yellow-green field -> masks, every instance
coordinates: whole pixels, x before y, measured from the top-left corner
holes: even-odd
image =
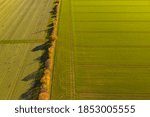
[[[42,50],[40,50],[40,45],[41,45],[45,42],[46,34],[47,27],[51,8],[52,6],[53,0],[0,0],[0,99],[36,99],[37,97],[36,90],[38,89],[30,89],[35,81],[39,76],[39,72],[40,64],[38,60],[42,54]]]
[[[128,0],[61,0],[61,9],[59,29],[59,39],[57,40],[57,44],[55,58],[55,63],[53,76],[52,89],[51,99],[150,99],[150,1]]]
[[[59,21],[59,29],[58,38],[56,45],[54,63],[54,68],[52,76],[52,89],[50,95],[51,99],[150,99],[150,1],[131,0],[61,0],[61,7]],[[48,46],[46,42],[50,35],[51,27],[50,21],[51,19],[50,11],[52,10],[52,5],[54,0],[0,0],[0,99],[37,99],[40,87],[39,80],[43,73],[43,64],[47,58],[48,53],[44,53]]]

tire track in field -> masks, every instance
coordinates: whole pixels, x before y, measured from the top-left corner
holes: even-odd
[[[0,77],[0,87],[1,85],[4,80],[7,73],[8,72],[3,72],[1,76],[2,76],[4,77]],[[2,57],[1,55],[3,55],[3,53],[6,53],[4,52],[10,49],[5,47],[3,48],[0,47],[3,51],[0,51],[0,55]]]
[[[26,48],[26,49],[22,63],[20,68],[19,66],[19,72],[17,72],[17,76],[15,81],[14,81],[12,90],[10,90],[10,92],[7,98],[8,99],[12,99],[10,98],[14,95],[12,94],[15,94],[16,88],[19,78],[21,78],[22,73],[23,75],[25,63],[27,61],[25,61],[28,56],[28,54],[30,46],[33,46],[28,44]],[[29,28],[26,28],[26,32],[25,30],[23,38],[24,36],[25,38],[27,33],[28,35],[28,31],[31,30],[30,25],[31,23],[32,25],[34,18],[35,20],[35,17],[39,15],[38,13],[39,11],[37,5],[38,7],[37,3],[38,4],[40,5],[42,1],[38,2],[40,1],[37,1],[33,3],[31,7],[34,7],[35,10],[32,16],[32,19],[31,17],[29,18],[30,15],[30,11],[32,10],[34,9],[29,9],[31,10],[27,12],[29,13],[28,14],[29,16],[26,16],[26,20],[27,19],[30,19],[30,24],[29,22],[27,27]]]
[[[71,99],[75,99],[76,98],[75,95],[76,94],[75,91],[75,70],[74,55],[74,38],[73,29],[72,14],[72,1],[70,1],[72,0],[68,1],[69,3],[69,5],[70,9],[69,7],[70,11],[69,9],[70,19],[70,30],[71,28],[70,34],[71,32],[70,45],[71,50],[70,53],[71,51],[70,59],[70,63],[71,61],[70,66],[70,71],[71,75],[70,76],[71,90]]]
[[[52,6],[53,0],[43,0],[43,2],[44,2],[42,6],[39,7],[41,8],[39,8],[41,12],[40,16],[38,16],[38,20],[39,19],[35,25],[35,28],[33,30],[38,32],[39,31],[44,30],[48,31],[46,29],[48,28],[46,27],[48,24],[48,20],[50,16],[49,17],[49,13],[46,15],[44,14],[50,11],[52,8]],[[31,34],[31,39],[33,35],[34,40],[35,38],[38,39],[36,38],[40,39],[44,38],[44,41],[47,34],[46,32],[45,34],[45,31],[40,32],[43,34],[38,35],[40,34],[32,35]]]
[[[10,17],[13,12],[12,11],[14,11],[16,7],[12,7],[12,6],[18,6],[18,4],[20,4],[20,2],[18,2],[18,0],[16,0],[15,2],[13,2],[13,5],[12,4],[10,1],[6,7],[3,8],[3,10],[0,10],[1,11],[0,14],[2,17],[0,17],[0,20],[1,22],[7,21],[7,18],[9,20],[8,17]],[[8,6],[10,4],[10,6]],[[11,11],[11,12],[10,11]]]
[[[19,69],[17,71],[19,72],[16,72],[17,76],[16,74],[16,79],[14,79],[13,83],[10,84],[12,84],[11,88],[8,92],[7,99],[6,97],[7,100],[11,99],[12,95],[13,95],[14,91],[16,88],[17,83],[20,77],[18,76],[21,74],[22,74],[25,61],[27,57],[27,54],[29,50],[29,46],[31,45],[28,44],[25,50],[23,56],[22,54],[23,58],[22,56],[23,59],[21,65],[22,66],[17,68]]]
[[[7,1],[5,0],[1,0],[0,3],[2,5]]]
[[[21,23],[24,18],[25,17],[19,15],[24,15],[25,16],[27,14],[28,10],[26,9],[30,9],[34,1],[32,0],[30,2],[26,2],[29,0],[26,0],[24,4],[20,5],[22,6],[20,8],[15,11],[17,12],[15,12],[13,17],[9,17],[11,18],[8,20],[9,21],[5,23],[7,24],[6,27],[11,27],[11,28],[7,29],[5,33],[2,37],[1,39],[8,39],[10,36],[12,39],[13,34],[15,33],[17,29],[19,24]],[[12,19],[15,19],[14,23],[13,21],[12,23]],[[12,28],[13,27],[15,30],[12,30]],[[24,7],[21,5],[25,5],[25,7]],[[14,17],[19,16],[16,18]]]
[[[27,19],[31,19],[30,18],[26,18],[26,20],[22,21],[21,24],[23,24]],[[30,31],[32,30],[29,26],[27,31],[31,30]],[[25,35],[25,37],[29,34],[27,32]],[[14,38],[11,37],[12,41],[11,39],[12,42]],[[17,53],[19,50],[21,49],[17,49]],[[15,16],[17,14],[12,14]],[[6,48],[4,48],[8,50],[10,49]],[[24,36],[21,36],[21,38],[24,37]],[[15,49],[15,45],[13,48]],[[17,72],[17,74],[19,73],[21,72]],[[36,3],[39,4],[39,3],[40,2]],[[35,27],[37,26],[35,25],[34,25]],[[18,30],[17,28],[16,32]],[[16,35],[12,36],[15,37],[15,36]],[[37,15],[39,15],[38,13]],[[36,8],[36,5],[35,6]],[[34,19],[35,19],[35,18],[34,17]],[[32,20],[32,22],[33,22],[33,21]],[[20,25],[19,26],[20,28]],[[33,26],[32,27],[33,29]],[[30,47],[30,46],[29,45],[29,47]],[[28,49],[27,48],[27,50],[28,50]],[[27,57],[28,57],[28,56],[27,55]],[[19,66],[20,66],[20,65],[19,64]],[[8,80],[8,79],[7,78],[7,80]],[[11,84],[12,84],[12,83],[11,82]],[[13,83],[13,85],[14,85],[14,84]],[[11,95],[11,97],[12,97],[12,96]]]
[[[13,0],[11,0],[11,3],[10,0],[3,0],[1,4],[0,2],[0,9],[2,12],[5,7],[6,6],[11,4],[12,1],[13,3]]]
[[[70,0],[66,0],[66,1],[61,0],[62,3],[61,4],[60,16],[59,23],[59,31],[57,43],[56,47],[57,47],[55,51],[55,59],[52,83],[52,99],[73,99],[71,100],[75,99],[75,82],[74,65],[73,50],[72,46],[73,44],[73,40],[72,28],[71,24],[72,24],[70,16],[72,12],[70,11],[71,9],[71,2]],[[61,70],[63,67],[61,64],[59,67],[59,63],[61,59],[58,57],[60,57],[61,55],[63,61],[61,62],[66,66],[65,69]],[[62,92],[63,93],[57,94],[57,92],[59,92],[56,85],[57,83],[58,83],[59,86],[60,84],[60,88]],[[67,55],[63,56],[62,55],[61,53],[63,53],[64,55],[65,51]],[[65,29],[66,27],[66,30],[63,34],[63,29]],[[67,22],[67,25],[64,24],[64,22]],[[57,75],[58,73],[59,71],[59,75]],[[61,39],[62,37],[62,41]],[[60,66],[60,70],[59,68]],[[60,82],[59,80],[60,78]],[[56,89],[56,93],[55,92]],[[67,48],[67,51],[66,50]],[[65,81],[62,81],[63,80]]]
[[[0,12],[1,10],[0,14],[2,14],[4,11],[4,14],[7,10],[8,12],[11,7],[12,5],[13,4],[17,1],[19,0],[14,0],[16,1],[12,0],[7,0],[4,2],[6,3],[2,5],[1,3],[0,8]]]
[[[20,16],[21,18],[21,22],[17,23],[19,22],[16,23],[20,26],[17,26],[17,30],[19,31],[15,31],[15,34],[14,32],[13,37],[17,37],[22,35],[20,34],[24,34],[24,32],[22,32],[22,27],[25,27],[23,26],[28,27],[25,25],[27,21],[28,22],[30,20],[30,16],[32,19],[32,15],[33,16],[36,11],[37,13],[37,10],[39,10],[38,6],[37,8],[38,4],[37,6],[38,2],[40,6],[41,0],[36,0],[36,2],[33,0],[31,1],[33,1],[31,5],[30,3],[30,6],[26,9],[30,9],[31,10],[27,10],[25,9],[26,12],[24,13]],[[30,35],[32,31],[33,30],[34,30],[36,26],[37,25],[33,25],[36,24],[34,20],[33,22],[35,23],[32,23],[28,26],[32,27],[32,29],[30,28],[26,31],[28,31],[27,34],[28,35],[32,36]],[[38,13],[34,16],[37,17],[40,15]],[[22,40],[26,39],[24,38],[26,37],[22,37]],[[36,19],[35,17],[34,19]]]
[[[19,16],[19,12],[20,12],[22,7],[26,5],[24,4],[27,4],[25,0],[23,2],[19,3],[18,3],[17,7],[18,6],[14,11],[15,12],[11,12],[11,15],[8,14],[10,14],[8,11],[7,16],[8,17],[2,17],[2,20],[1,18],[0,22],[4,22],[2,23],[5,24],[5,27],[13,26],[11,25],[14,23],[14,19],[17,20],[17,19]],[[6,29],[0,30],[0,34],[2,34],[1,31],[3,31],[5,33],[9,30],[5,28]],[[18,17],[16,17],[16,13],[18,16]],[[9,20],[12,19],[13,19],[13,20]],[[4,36],[3,34],[2,37]],[[20,4],[20,5],[19,6],[19,4]]]
[[[27,13],[29,14],[27,14],[22,18],[27,21],[29,18],[28,18],[30,15],[31,10]],[[21,49],[19,50],[18,48],[17,51],[21,51]],[[13,39],[13,36],[10,38]],[[13,40],[10,40],[10,42],[13,41]],[[20,27],[21,23],[20,25],[17,27]],[[20,18],[19,16],[18,19]],[[29,16],[28,17],[28,15],[29,15]],[[25,17],[25,18],[24,19],[24,17]],[[23,35],[23,37],[24,37],[24,36]],[[16,40],[14,40],[14,41],[15,41]],[[14,48],[15,50],[15,47]],[[20,67],[19,66],[19,68],[20,68]],[[7,75],[7,74],[6,73],[6,75]]]
[[[65,36],[63,37],[64,41],[62,44],[67,47],[68,50],[69,48],[69,52],[66,54],[70,54],[66,56],[69,56],[67,57],[63,56],[63,58],[62,59],[67,61],[68,62],[64,64],[67,66],[68,66],[68,70],[64,69],[66,70],[63,70],[59,76],[59,78],[64,77],[65,79],[64,78],[65,82],[65,93],[64,93],[57,97],[58,99],[63,98],[63,95],[69,99],[73,99],[74,95],[73,97],[73,91],[74,93],[73,89],[72,80],[73,76],[72,73],[73,75],[71,64],[72,64],[71,61],[72,57],[71,59],[71,38],[72,34],[71,36],[70,31],[71,27],[70,29],[71,24],[70,17],[70,13],[71,13],[69,8],[70,2],[69,0],[65,1],[62,0],[61,2],[63,3],[61,3],[62,7],[62,13],[59,15],[61,15],[60,18],[62,19],[59,19],[59,25],[62,25],[58,27],[63,28],[64,28],[64,25],[62,24],[66,19],[68,23],[67,28],[67,30],[63,35],[61,31],[59,32],[61,33],[59,38],[58,36],[58,40],[61,39],[61,36]],[[65,15],[69,16],[68,17],[63,19],[64,11],[65,13],[66,7],[68,11],[67,12]],[[56,43],[59,49],[59,46],[62,46],[62,45],[58,43],[58,44]],[[58,79],[57,76],[57,75],[56,75],[56,83]],[[57,74],[58,70],[56,70],[55,75],[56,73]],[[57,57],[54,58],[60,60],[57,58],[55,58],[60,56],[55,56]],[[55,78],[53,78],[53,83],[55,79]],[[67,39],[64,39],[65,37]],[[65,33],[68,32],[70,33]],[[64,7],[63,5],[64,3]],[[58,62],[57,60],[56,62]],[[62,85],[64,85],[63,83]],[[57,52],[56,53],[57,55]],[[61,85],[61,82],[60,83]]]
[[[51,10],[50,5],[51,3],[52,5],[52,0],[46,0],[43,2],[46,2],[42,5],[44,6],[41,6],[40,10],[41,12],[40,16],[37,18],[39,19],[35,25],[35,28],[33,30],[37,32],[43,30],[45,30],[46,27],[44,26],[47,26],[48,18],[49,18],[49,14],[44,16],[45,13],[49,11],[50,8]],[[46,35],[45,31],[40,32],[43,33],[39,35],[37,33],[36,37],[35,36],[36,35],[32,35],[34,36],[33,38],[38,38],[37,37],[37,35],[39,40],[40,38],[41,40],[44,36],[45,39]]]
[[[13,29],[12,28],[8,28],[11,29],[6,32],[6,36],[5,39],[11,38],[11,40],[14,36],[14,35],[17,31],[21,23],[23,22],[24,18],[24,16],[25,18],[27,14],[28,15],[30,10],[26,10],[29,9],[31,9],[32,5],[34,1],[32,0],[30,0],[32,1],[27,4],[26,3],[24,8],[24,6],[21,7],[23,8],[19,10],[19,9],[17,10],[21,13],[17,14],[19,13],[15,14],[17,13],[13,14],[16,16],[14,17],[18,16],[14,22],[12,23],[11,27],[13,27]],[[11,22],[13,21],[9,20],[11,24]],[[16,18],[12,18],[10,19],[14,19]],[[15,30],[12,30],[14,29],[15,27]]]
[[[14,80],[9,78],[12,78],[10,77],[5,77],[9,74],[7,73],[11,70],[6,69],[5,73],[4,71],[5,74],[0,85],[1,88],[6,87],[4,88],[8,88],[7,90],[8,90],[7,94],[5,91],[3,96],[3,93],[1,98],[0,96],[1,99],[8,99],[5,97],[7,97],[9,90],[9,88],[7,87],[9,87],[8,84],[9,84]],[[4,52],[6,53],[2,56],[6,57],[8,53],[5,52],[9,52],[10,49],[10,47],[6,46],[8,47],[5,47],[7,51]],[[21,52],[18,52],[21,50],[19,49],[18,48],[15,52],[14,58],[16,54]],[[11,47],[11,50],[12,50],[16,49],[16,46],[12,46],[14,47]],[[12,65],[12,64],[7,67],[12,69],[13,68]],[[11,61],[12,61],[12,60],[11,59]],[[10,62],[9,61],[9,63],[10,63]],[[13,63],[13,65],[14,65],[14,64]],[[13,73],[13,75],[14,75],[14,74]]]

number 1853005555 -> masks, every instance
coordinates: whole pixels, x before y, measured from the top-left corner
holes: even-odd
[[[78,106],[78,112],[81,113],[135,113],[135,105],[82,105]]]

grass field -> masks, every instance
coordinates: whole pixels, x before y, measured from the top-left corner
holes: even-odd
[[[61,10],[59,30],[59,38],[57,42],[54,71],[53,76],[52,90],[51,99],[150,99],[150,1],[143,1],[135,0],[133,1],[117,0],[61,0]]]
[[[0,0],[0,99],[27,99],[34,94],[34,90],[30,90],[31,87],[33,82],[34,82],[35,78],[39,77],[37,72],[40,66],[39,62],[37,59],[42,55],[42,51],[37,48],[45,42],[45,40],[47,27],[51,8],[52,6],[53,0]],[[37,94],[32,97],[37,98]]]

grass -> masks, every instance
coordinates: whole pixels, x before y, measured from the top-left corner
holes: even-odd
[[[41,64],[39,62],[43,53],[43,49],[42,44],[46,42],[45,38],[46,38],[47,29],[48,21],[50,13],[49,13],[52,8],[52,0],[1,0],[0,3],[0,38],[0,91],[1,91],[0,95],[0,99],[36,99],[38,87],[35,87],[35,89],[31,89],[31,88],[34,84],[35,80],[36,80],[40,77],[41,73],[39,69]]]
[[[150,99],[150,81],[149,77],[150,63],[149,58],[150,60],[150,39],[149,41],[150,35],[150,14],[149,1],[111,1],[89,0],[62,0],[61,13],[60,17],[59,32],[56,49],[54,70],[53,74],[53,78],[51,99]]]

